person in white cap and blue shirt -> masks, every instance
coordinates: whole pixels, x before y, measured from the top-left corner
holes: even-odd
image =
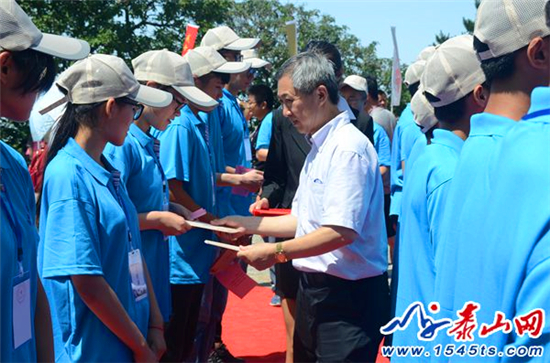
[[[180,115],[181,110],[189,101],[206,110],[219,105],[215,100],[194,86],[193,76],[189,66],[180,55],[164,49],[149,51],[135,58],[132,62],[136,79],[150,87],[158,88],[172,94],[174,100],[165,108],[155,108],[146,106],[140,118],[132,123],[124,144],[119,147],[109,143],[104,153],[110,157],[118,169],[127,188],[130,197],[139,214],[143,251],[147,263],[159,306],[165,322],[169,319],[171,309],[169,247],[168,236],[185,233],[190,227],[184,219],[185,214],[181,206],[170,202],[168,182],[160,162],[160,141],[151,135],[151,128],[163,131],[174,118]]]
[[[544,309],[546,314],[550,310],[548,294],[549,241],[548,236],[548,147],[548,130],[544,113],[549,104],[547,88],[550,78],[549,62],[550,32],[545,15],[546,0],[497,0],[482,2],[477,12],[473,43],[490,88],[490,96],[484,112],[472,117],[470,135],[464,144],[449,194],[442,240],[436,256],[436,264],[440,267],[436,276],[435,298],[441,305],[442,314],[453,316],[470,300],[481,305],[476,315],[480,323],[493,324],[496,311],[503,312],[509,321],[539,308]],[[495,346],[498,353],[508,349],[539,347],[550,349],[549,320],[547,316],[538,338],[532,338],[527,334],[497,332],[484,338],[474,333],[472,343]],[[485,360],[513,362],[523,359],[518,354],[503,358],[495,357]],[[528,361],[545,362],[548,358],[546,350],[541,356],[531,357]]]
[[[166,349],[163,334],[163,322],[142,250],[138,215],[119,173],[103,154],[106,144],[122,145],[133,120],[139,119],[145,105],[159,108],[168,106],[173,98],[170,93],[140,85],[122,59],[114,56],[95,54],[74,64],[61,75],[56,84],[65,95],[66,110],[54,129],[55,135],[49,150],[42,197],[38,267],[54,316],[54,336],[56,361],[82,362],[123,361],[157,361]]]
[[[402,316],[410,305],[416,302],[423,303],[426,310],[433,301],[435,276],[439,267],[434,262],[439,240],[440,229],[443,220],[447,218],[444,212],[447,196],[462,146],[469,133],[470,117],[474,114],[482,112],[486,104],[487,94],[482,85],[486,81],[478,59],[472,47],[473,39],[472,35],[462,35],[448,40],[440,46],[428,62],[422,75],[421,86],[411,102],[411,107],[423,133],[432,132],[430,142],[416,160],[415,164],[407,174],[402,197],[402,206],[400,218],[400,230],[399,253],[400,262],[396,307],[396,316]],[[418,329],[414,324],[393,334],[393,345],[398,346],[426,346],[427,343],[417,339]],[[405,358],[395,357],[391,361],[407,361],[410,357]],[[428,362],[430,358],[421,358]]]
[[[254,78],[255,68],[250,67],[241,73],[233,74],[223,90],[221,101],[222,112],[221,125],[225,155],[225,160],[228,172],[235,172],[236,167],[252,168],[252,150],[248,125],[238,101],[237,97],[239,93],[246,90]],[[251,49],[257,46],[261,39],[255,38],[241,38],[230,28],[226,26],[220,26],[207,31],[201,41],[201,46],[209,46],[218,51],[228,62],[243,61],[241,51]],[[253,201],[250,193],[237,193],[227,187],[224,191],[223,197],[230,198],[233,211],[240,215],[250,215],[248,208]]]
[[[164,131],[155,131],[154,135],[160,140],[160,159],[174,201],[192,212],[191,218],[204,222],[208,222],[217,217],[219,202],[216,193],[218,174],[216,151],[218,140],[214,137],[206,118],[199,116],[202,108],[190,102],[181,109],[181,115],[173,120]],[[210,269],[217,253],[217,248],[204,244],[205,240],[214,238],[214,234],[208,230],[194,229],[185,234],[170,237],[170,279],[172,295],[172,314],[166,329],[167,352],[162,361],[186,361],[191,358],[204,288],[211,278]],[[189,66],[195,82],[199,89],[215,100],[223,87],[222,79],[233,73],[241,72],[250,66],[239,62],[228,62],[211,47],[199,47],[189,51],[183,59]]]
[[[0,301],[0,337],[0,362],[20,362],[53,361],[52,321],[48,301],[38,275],[36,257],[39,240],[35,222],[36,218],[35,195],[25,161],[19,153],[4,142],[0,140],[0,185],[1,219],[0,276],[1,280]],[[81,59],[89,54],[90,48],[87,42],[71,38],[42,33],[33,23],[16,2],[12,0],[1,0],[0,5],[0,75],[0,116],[19,123],[28,120],[37,95],[47,91],[54,82],[56,72],[55,57],[71,60]]]

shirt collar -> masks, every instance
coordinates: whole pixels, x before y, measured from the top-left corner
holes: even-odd
[[[325,144],[330,135],[332,135],[337,128],[351,122],[347,111],[343,111],[334,118],[327,123],[311,136],[310,139],[312,146],[314,146],[320,151]]]
[[[100,165],[89,155],[87,154],[73,138],[70,138],[67,143],[62,150],[79,161],[90,174],[103,185],[107,186],[111,177],[111,174],[108,170],[114,170],[114,169],[107,159],[102,155],[102,160],[106,166],[107,170]]]
[[[130,134],[137,139],[140,144],[145,149],[148,145],[153,143],[154,138],[146,133],[142,130],[136,124],[132,123],[130,126],[129,131]]]
[[[195,115],[192,111],[188,105],[187,105],[182,108],[180,117],[183,118],[188,118],[192,121],[194,125],[201,125],[205,124],[205,120],[202,119],[199,115]]]
[[[513,120],[505,117],[492,114],[488,113],[482,113],[471,116],[471,128],[469,136],[490,136],[494,135],[503,136],[516,122]]]
[[[227,89],[223,88],[222,90],[223,96],[224,96],[228,98],[233,101],[236,101],[236,97],[231,94]]]
[[[1,155],[0,168],[3,169],[11,169],[11,167],[10,162],[7,161],[11,159],[11,158],[9,150],[7,144],[6,144],[2,141],[0,141],[0,147]]]
[[[431,141],[433,144],[437,144],[449,147],[453,149],[459,154],[465,141],[458,136],[449,130],[437,129],[433,131],[433,137]]]
[[[531,97],[531,105],[529,110],[529,114],[550,108],[550,87],[538,87],[533,90]]]

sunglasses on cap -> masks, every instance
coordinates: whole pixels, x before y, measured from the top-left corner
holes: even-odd
[[[118,103],[119,102],[130,105],[132,106],[134,113],[133,120],[138,120],[141,116],[143,112],[144,108],[144,106],[143,105],[136,102],[127,98],[117,99]]]

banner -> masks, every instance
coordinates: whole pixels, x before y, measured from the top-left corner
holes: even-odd
[[[298,36],[296,23],[293,19],[293,21],[287,21],[286,24],[285,28],[287,37],[289,52],[289,54],[291,57],[297,54],[298,54]]]
[[[399,106],[401,101],[402,81],[402,77],[400,69],[400,63],[399,58],[398,47],[396,37],[396,28],[391,26],[392,37],[393,39],[394,49],[392,67],[392,77],[391,106]]]
[[[182,56],[184,56],[187,52],[189,50],[194,48],[196,39],[197,37],[199,26],[190,24],[187,24],[186,28],[185,39],[184,44],[183,42]]]

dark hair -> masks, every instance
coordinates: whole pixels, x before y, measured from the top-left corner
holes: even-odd
[[[481,62],[481,66],[486,78],[486,83],[490,86],[494,80],[503,80],[513,75],[515,71],[515,57],[518,52],[525,48],[525,47],[510,53],[499,57],[483,60]],[[474,37],[474,48],[478,54],[479,53],[489,50],[488,46],[480,41],[477,37]]]
[[[409,94],[410,92],[411,98],[412,98],[418,90],[419,86],[420,86],[420,82],[417,82],[408,86]]]
[[[367,87],[368,93],[373,100],[377,101],[379,92],[378,89],[378,84],[376,78],[370,75],[368,75],[367,77],[366,75]]]
[[[548,27],[550,28],[550,2],[549,0],[546,4],[545,8],[546,14],[546,22]]]
[[[458,121],[464,117],[465,111],[466,99],[473,93],[471,92],[465,96],[458,100],[448,105],[440,107],[434,107],[434,114],[438,121],[450,123],[454,123]],[[441,100],[437,97],[436,97],[428,92],[423,93],[429,102],[437,102]]]
[[[217,77],[221,79],[222,83],[225,84],[229,83],[231,76],[230,74],[217,72],[210,72],[198,78],[204,83],[208,82],[209,79],[213,77]]]
[[[57,154],[67,143],[71,137],[75,137],[81,124],[90,127],[94,127],[97,123],[97,109],[96,107],[105,102],[92,103],[94,104],[78,105],[67,102],[65,111],[55,126],[54,132],[54,137],[49,147],[47,159],[47,164],[49,164]]]
[[[313,40],[308,43],[305,48],[304,52],[310,51],[319,53],[323,55],[329,59],[332,63],[335,74],[337,74],[341,70],[343,66],[340,52],[335,45],[329,42],[321,40]]]
[[[386,92],[382,90],[378,90],[378,96],[382,96],[382,95],[387,97],[387,96]]]
[[[17,68],[25,74],[24,78],[18,88],[22,90],[23,93],[27,93],[35,91],[44,92],[48,90],[53,84],[57,70],[56,65],[52,56],[30,49],[22,51],[9,51]]]
[[[273,92],[270,87],[265,85],[261,84],[259,85],[254,85],[249,88],[247,93],[254,96],[258,104],[261,104],[266,101],[267,109],[272,110],[274,103],[274,97]]]

